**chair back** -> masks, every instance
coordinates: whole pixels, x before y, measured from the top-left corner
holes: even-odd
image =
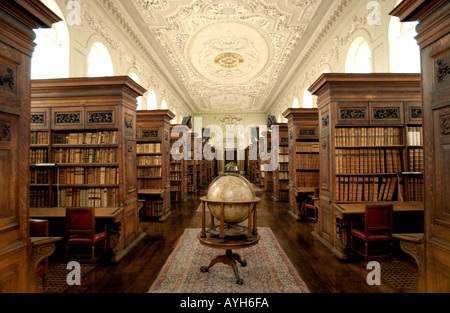
[[[66,231],[68,236],[74,234],[95,235],[95,208],[66,208]]]
[[[48,237],[49,235],[49,222],[48,220],[30,219],[30,237]]]
[[[387,232],[392,234],[393,226],[393,205],[366,205],[365,222],[365,227],[366,233],[381,232]]]

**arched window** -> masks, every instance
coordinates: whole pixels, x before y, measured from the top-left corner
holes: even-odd
[[[69,77],[69,47],[70,45],[69,34],[66,22],[63,20],[54,24],[53,24],[51,28],[45,29],[35,29],[36,37],[34,41],[36,45],[31,62],[31,79],[63,78]],[[43,3],[61,18],[63,19],[64,16],[55,0],[42,0]]]
[[[371,51],[367,43],[363,37],[357,37],[352,43],[349,48],[346,60],[345,69],[346,73],[372,73],[371,58]]]
[[[293,101],[292,108],[299,108],[299,102],[297,96]]]
[[[99,42],[95,42],[92,46],[88,58],[88,77],[94,77],[113,76],[114,74],[113,66],[111,58],[107,48],[103,44]]]
[[[161,109],[163,110],[167,110],[167,104],[165,100],[163,100],[161,104]]]
[[[156,95],[153,89],[150,89],[149,93],[148,91],[147,105],[147,109],[150,110],[157,110],[157,100]]]
[[[133,72],[128,76],[132,79],[137,83],[140,84],[140,82],[138,77],[136,73]],[[135,110],[142,110],[142,96],[139,96],[137,99],[137,109]]]
[[[309,87],[309,85],[305,90],[303,98],[302,107],[305,108],[313,108],[313,99],[312,94],[308,91]]]
[[[418,22],[400,22],[398,17],[393,16],[390,21],[389,30],[390,63],[390,71],[394,73],[420,73],[421,69],[421,64],[420,49],[415,38],[417,35],[415,28]]]

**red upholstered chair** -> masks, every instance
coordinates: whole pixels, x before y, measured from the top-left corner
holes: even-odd
[[[393,227],[393,205],[366,205],[364,221],[364,229],[357,229],[352,226],[351,233],[351,250],[363,256],[366,263],[369,258],[382,257],[392,257],[392,246],[393,241],[392,237]],[[359,249],[355,248],[355,239],[364,243],[364,253]],[[381,250],[379,246],[377,249],[372,249],[376,245],[381,245],[388,246]],[[369,243],[372,247],[369,251]],[[384,252],[384,254],[380,254],[380,252]],[[373,252],[375,254],[368,254]]]
[[[95,217],[95,208],[66,208],[66,258],[68,259],[72,257],[78,258],[80,260],[88,258],[92,263],[96,262],[101,255],[95,251],[98,244],[103,243],[103,253],[106,253],[106,246],[107,248],[106,239],[107,238],[106,229],[100,232],[96,232]],[[80,249],[82,246],[86,246],[90,247],[90,253],[84,253],[70,254],[70,248],[76,246]]]
[[[49,224],[48,220],[30,219],[30,237],[49,237]],[[49,262],[47,257],[42,262],[38,264],[35,270],[37,275],[38,276],[42,276],[42,288],[45,289],[47,284],[47,280],[48,268]]]

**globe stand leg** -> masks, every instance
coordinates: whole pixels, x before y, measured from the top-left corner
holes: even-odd
[[[236,281],[237,284],[241,285],[243,284],[243,280],[239,275],[238,268],[236,262],[240,263],[242,267],[248,266],[246,261],[241,259],[241,258],[238,254],[234,253],[232,253],[232,250],[226,250],[226,254],[224,255],[219,256],[212,260],[209,266],[204,266],[200,268],[201,272],[209,272],[209,269],[218,263],[221,263],[229,265],[232,267],[235,275]]]

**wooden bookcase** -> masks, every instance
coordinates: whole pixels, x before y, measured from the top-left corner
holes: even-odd
[[[40,184],[32,179],[31,186],[30,203],[39,206],[30,208],[30,216],[39,217],[50,217],[64,215],[66,207],[93,207],[107,212],[108,234],[108,243],[113,256],[113,261],[117,261],[144,236],[139,226],[137,194],[136,165],[136,99],[146,91],[127,76],[117,77],[50,79],[32,81],[31,114],[31,138],[43,138],[42,145],[33,139],[31,153],[30,175],[37,177],[42,170],[42,178],[47,177],[46,183]],[[46,151],[47,158],[34,159],[35,152],[41,155],[41,151]],[[39,192],[49,199],[42,202]]]
[[[265,191],[270,192],[274,191],[273,190],[273,171],[265,171],[264,174],[264,183],[261,185],[263,186]],[[264,150],[262,151],[267,151],[268,154],[272,153],[271,152],[271,132],[266,132],[268,133],[261,133],[264,135],[261,138],[264,145]],[[267,164],[271,162],[270,158],[265,161],[261,161],[261,164]],[[265,150],[266,148],[267,146],[267,150]]]
[[[339,259],[346,259],[349,246],[349,226],[352,221],[352,215],[346,213],[342,205],[348,203],[369,204],[383,202],[395,203],[402,201],[402,194],[408,194],[408,186],[403,184],[405,168],[408,164],[406,139],[407,125],[414,109],[421,107],[420,74],[322,74],[310,88],[310,92],[318,97],[319,122],[320,176],[320,198],[319,219],[313,234],[332,250]],[[403,223],[394,217],[394,232]],[[416,215],[413,220],[407,221],[412,225],[421,223]],[[416,118],[415,123],[420,122],[420,118]]]
[[[194,133],[190,133],[189,148],[189,158],[187,162],[187,174],[188,192],[191,193],[195,193],[197,190],[197,163],[199,162],[194,159],[194,153],[195,139],[198,135]]]
[[[299,219],[299,205],[303,201],[305,196],[309,194],[314,194],[314,190],[319,187],[319,148],[318,109],[309,109],[301,108],[297,109],[291,108],[285,111],[283,115],[288,121],[289,143],[289,202],[290,212],[295,218]]]
[[[274,123],[271,128],[278,127],[279,131],[279,154],[278,159],[279,165],[277,169],[273,172],[273,193],[272,198],[274,201],[285,202],[289,201],[289,150],[288,125],[285,123]]]
[[[30,151],[30,79],[31,59],[35,46],[33,29],[51,27],[53,23],[59,22],[60,18],[38,0],[25,0],[21,1],[0,1],[0,100],[0,192],[0,293],[24,293],[37,291],[35,275],[35,266],[31,260],[32,249],[29,236],[29,189],[30,175],[29,171]]]
[[[139,192],[139,200],[143,202],[143,213],[144,217],[157,218],[163,222],[170,213],[170,192],[171,188],[170,177],[170,121],[176,116],[169,110],[146,110],[137,112],[136,126],[137,148],[136,154],[137,166],[137,181]]]
[[[416,38],[421,50],[423,111],[420,112],[423,117],[423,136],[424,171],[424,185],[426,186],[424,195],[426,219],[423,244],[418,245],[416,251],[410,249],[410,253],[416,258],[423,282],[421,291],[434,293],[439,292],[450,292],[450,202],[448,201],[450,192],[450,108],[449,93],[450,79],[449,75],[450,53],[450,2],[443,0],[436,1],[416,0],[405,0],[400,3],[391,14],[399,17],[401,22],[418,21],[417,31],[418,35]]]
[[[170,165],[171,203],[184,202],[188,194],[188,184],[187,163],[185,155],[187,151],[183,151],[183,145],[179,149],[179,154],[175,161],[174,156],[176,151],[171,151],[170,158]],[[175,125],[171,124],[171,150],[174,143],[181,139],[184,133],[180,133],[178,137],[173,132],[174,127],[181,131],[182,130],[188,134],[189,127],[181,124]]]

